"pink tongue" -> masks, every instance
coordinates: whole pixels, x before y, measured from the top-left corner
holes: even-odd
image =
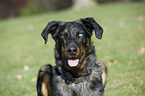
[[[78,65],[79,59],[75,59],[77,60],[68,60],[68,62],[69,66],[74,67]]]

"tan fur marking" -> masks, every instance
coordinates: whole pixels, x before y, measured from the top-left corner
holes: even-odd
[[[106,75],[107,77],[106,71],[102,70],[103,74],[102,75],[103,87],[105,87],[106,83]]]
[[[84,59],[86,54],[85,48],[82,44],[80,50],[81,48],[81,52],[80,53],[84,53],[83,56],[84,54]],[[82,70],[83,69],[85,64],[86,64],[86,59],[83,60],[85,61],[83,61],[81,66],[79,70]],[[82,54],[80,54],[80,55],[81,55]]]
[[[65,30],[64,33],[67,34],[67,30]]]
[[[42,92],[43,96],[47,96],[48,94],[47,87],[46,89],[46,85],[43,81],[42,86]]]
[[[77,33],[79,33],[79,30],[77,30]]]
[[[107,79],[107,73],[105,67],[105,65],[97,61],[96,63],[99,67],[100,65],[100,67],[102,71],[102,79],[103,87],[105,87]]]
[[[42,92],[43,96],[52,96],[52,88],[50,84],[50,79],[49,75],[45,75],[43,79],[42,86]]]
[[[63,59],[65,54],[66,56],[66,52],[67,48],[66,50],[63,46],[61,47],[62,51],[63,55],[62,53]]]

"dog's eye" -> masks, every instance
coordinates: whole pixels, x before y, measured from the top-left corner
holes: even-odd
[[[64,38],[64,35],[60,36],[63,38]]]
[[[81,33],[80,32],[79,37],[82,37],[84,35]]]
[[[76,37],[79,38],[84,37],[84,33],[82,32],[78,32],[77,30]]]
[[[64,34],[60,34],[60,38],[64,38],[65,37]]]
[[[67,39],[68,35],[67,33],[61,33],[60,36],[60,38]]]

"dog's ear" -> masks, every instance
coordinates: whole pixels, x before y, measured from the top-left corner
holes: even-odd
[[[57,32],[56,32],[60,23],[60,21],[52,21],[48,23],[42,32],[41,35],[45,41],[45,45],[47,42],[48,38],[48,34],[51,33],[53,38],[54,37],[55,37]]]
[[[81,21],[81,23],[82,21],[86,29],[90,36],[92,35],[92,31],[95,30],[95,36],[99,39],[101,39],[102,38],[103,30],[101,26],[91,17],[86,18],[80,19]]]

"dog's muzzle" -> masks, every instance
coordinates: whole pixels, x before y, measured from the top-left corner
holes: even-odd
[[[78,65],[79,63],[79,55],[78,57],[79,53],[79,49],[78,46],[74,43],[70,43],[67,47],[67,54],[68,64],[70,67],[74,67]]]

